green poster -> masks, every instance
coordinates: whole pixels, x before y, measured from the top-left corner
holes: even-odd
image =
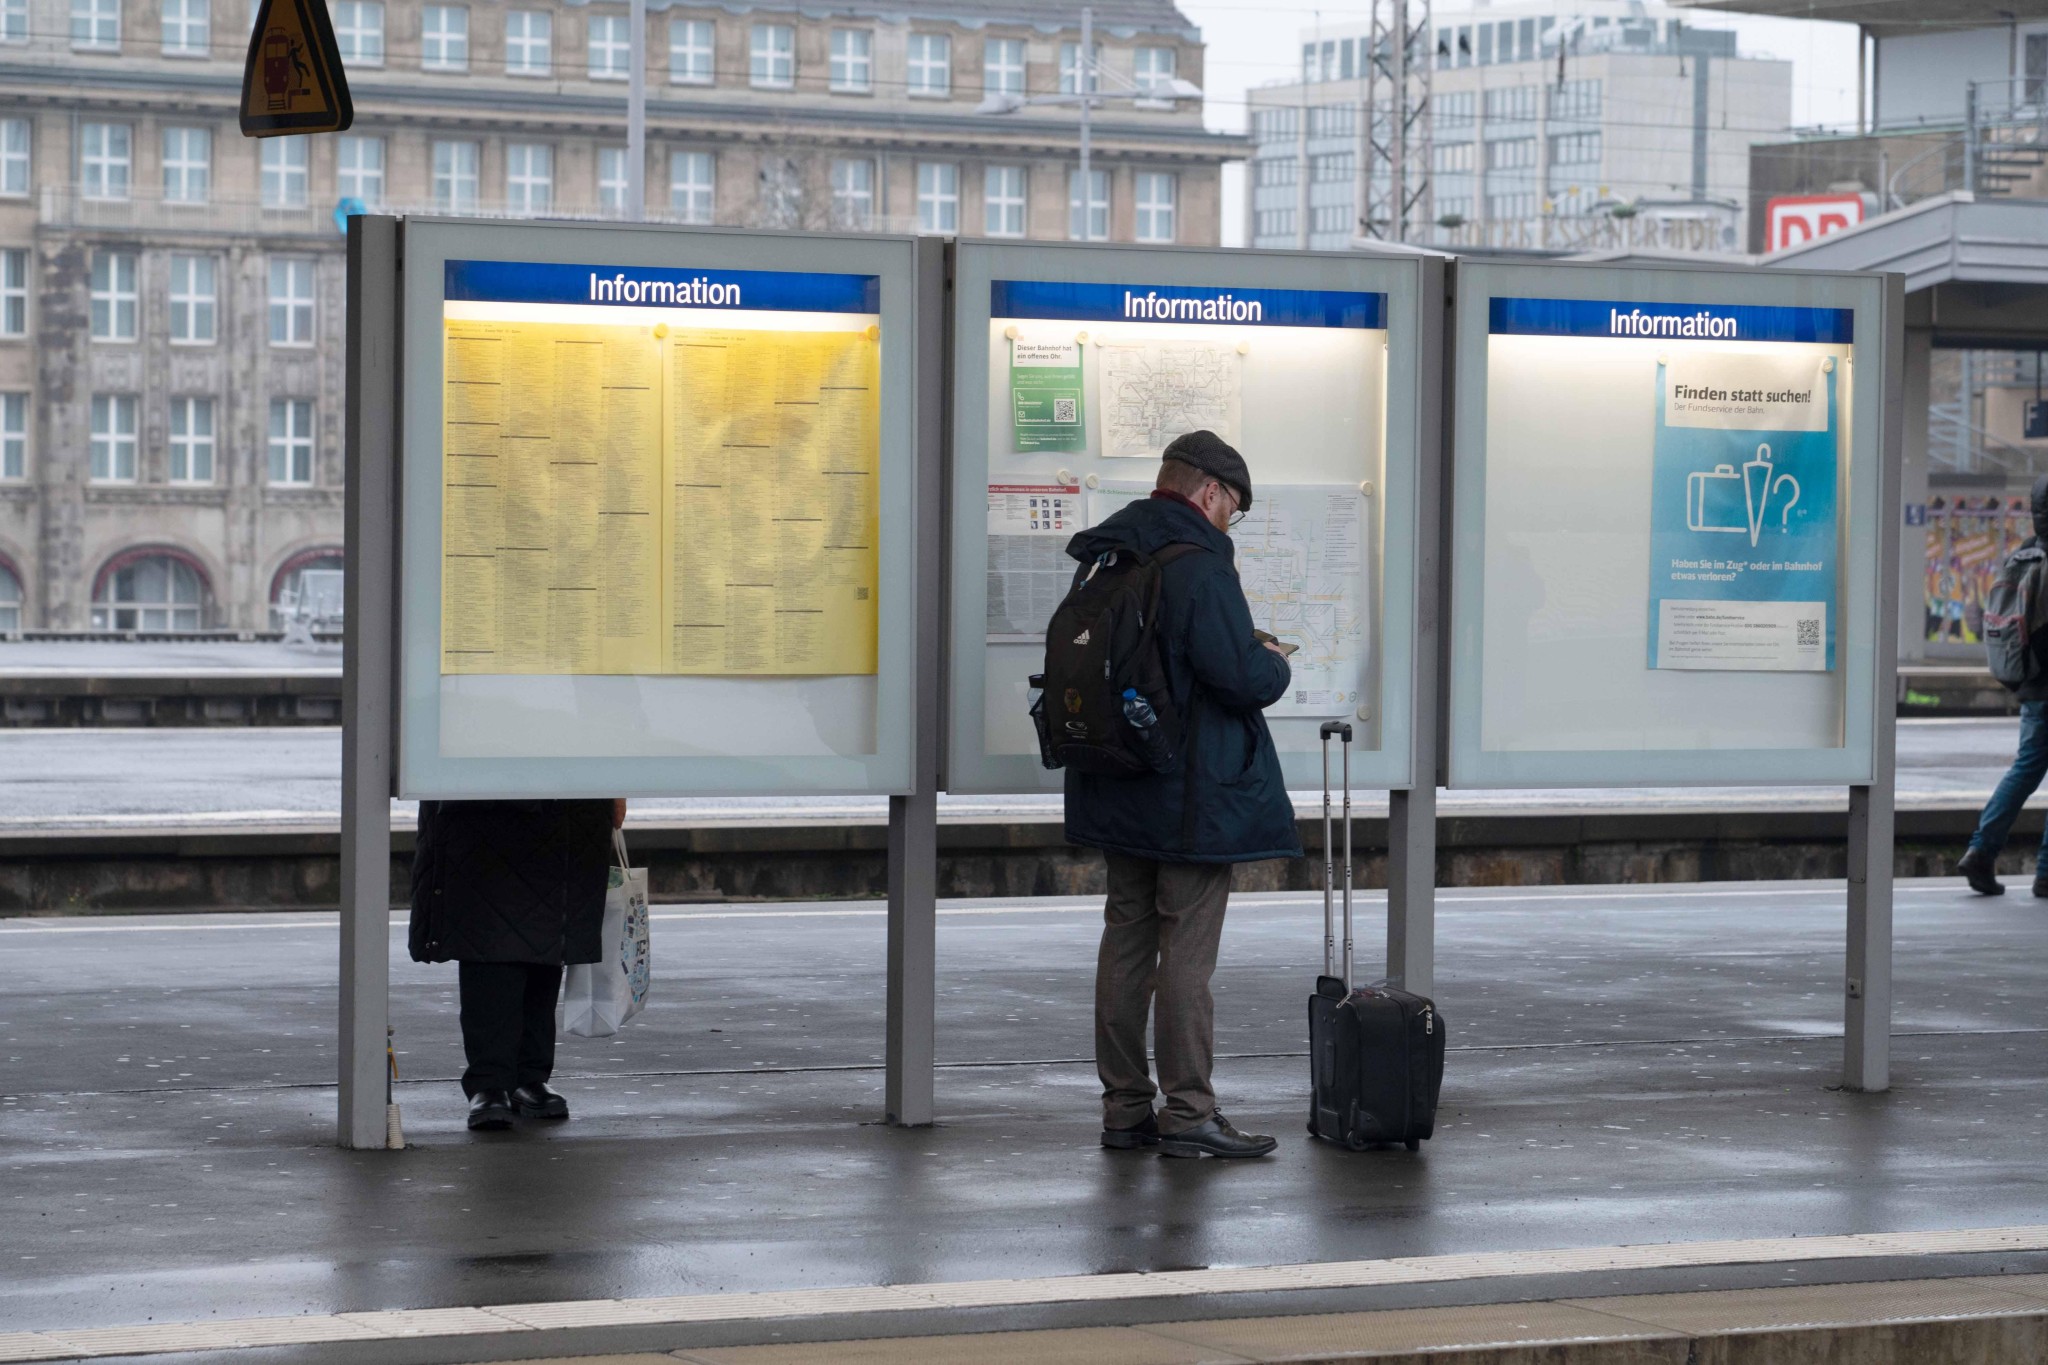
[[[1013,338],[1010,373],[1015,451],[1084,451],[1086,444],[1083,408],[1081,342],[1037,342]]]

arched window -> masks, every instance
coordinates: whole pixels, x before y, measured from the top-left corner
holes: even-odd
[[[163,551],[141,551],[119,557],[102,570],[94,592],[92,629],[129,632],[186,632],[205,628],[209,590],[202,570],[185,556]]]
[[[21,582],[12,565],[0,559],[0,636],[19,633],[22,628],[23,602],[23,592]]]
[[[296,612],[323,620],[337,620],[341,612],[340,576],[344,567],[343,552],[330,546],[300,552],[288,559],[275,574],[271,585],[270,602],[274,629],[284,629],[286,615]]]

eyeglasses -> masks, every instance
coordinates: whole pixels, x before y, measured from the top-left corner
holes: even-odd
[[[1227,519],[1227,527],[1233,529],[1243,521],[1247,513],[1239,509],[1242,497],[1235,488],[1218,480],[1215,485],[1231,498],[1232,511]]]

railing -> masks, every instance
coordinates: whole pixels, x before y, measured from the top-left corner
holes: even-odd
[[[1988,432],[1962,416],[1961,404],[1936,404],[1930,406],[1928,448],[1930,464],[1961,473],[1997,472],[2030,479],[2048,472],[2048,452],[2028,451]]]

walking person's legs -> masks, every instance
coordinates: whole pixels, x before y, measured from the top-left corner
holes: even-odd
[[[2036,792],[2048,770],[2048,702],[2025,702],[2020,706],[2020,738],[2014,761],[1984,807],[1978,826],[1957,869],[1979,894],[2002,895],[2004,887],[1995,880],[1996,862],[2013,824],[2026,800]],[[2048,842],[2044,842],[2044,856],[2048,856]]]
[[[1106,851],[1108,887],[1103,935],[1099,949],[1095,1001],[1095,1052],[1103,1093],[1103,1143],[1115,1147],[1146,1146],[1156,1141],[1152,1104],[1157,1091],[1151,1077],[1145,1038],[1160,947],[1154,894],[1162,864]]]

